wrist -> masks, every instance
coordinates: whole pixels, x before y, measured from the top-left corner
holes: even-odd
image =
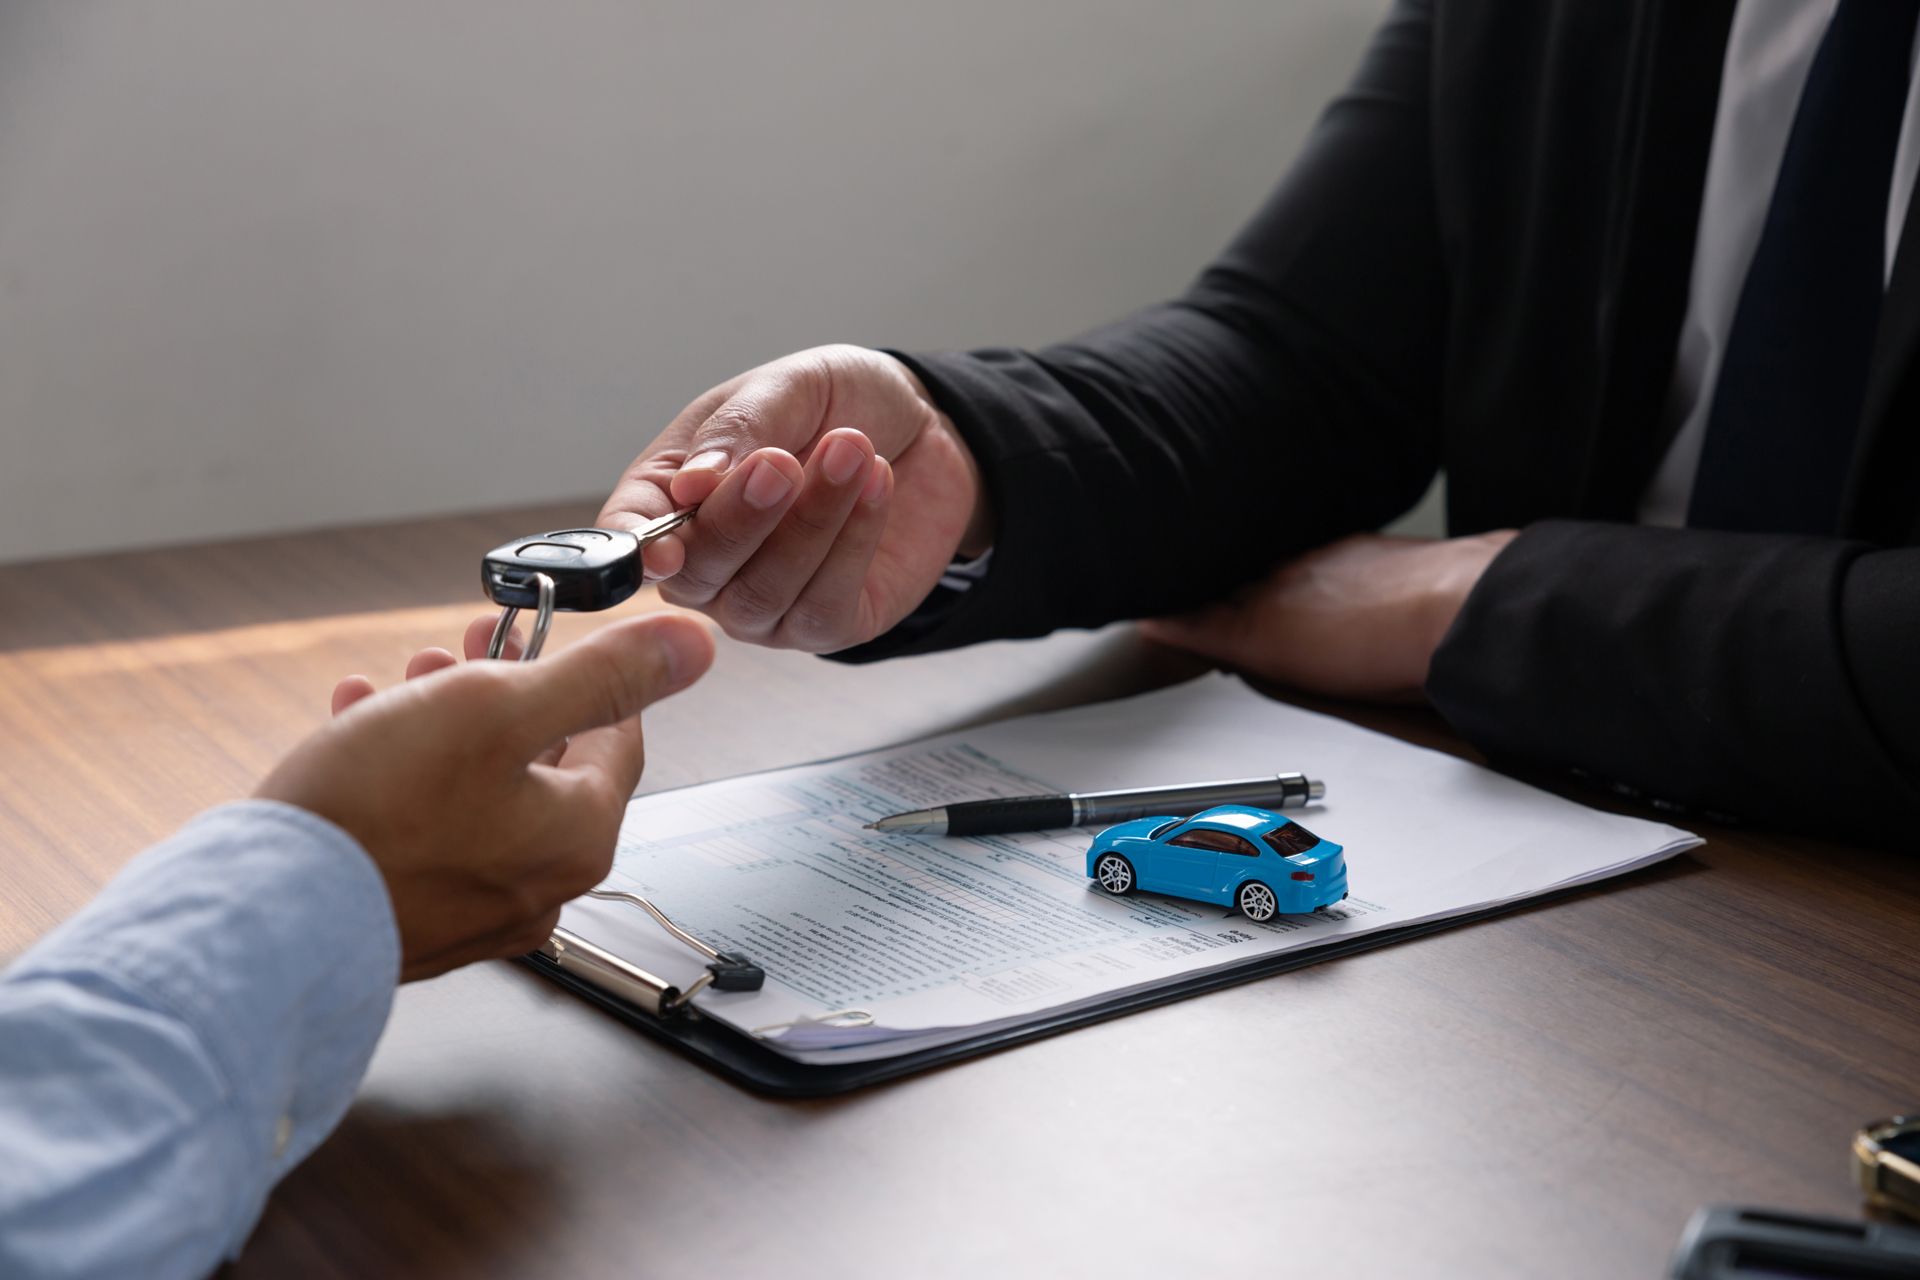
[[[1424,611],[1424,650],[1429,664],[1459,615],[1472,591],[1493,561],[1518,534],[1518,530],[1506,529],[1449,539],[1439,545],[1446,549],[1447,558],[1442,570],[1434,575]]]
[[[972,512],[955,551],[956,558],[975,561],[991,551],[994,540],[994,525],[993,512],[977,462],[960,438],[950,419],[943,413],[938,416],[942,428],[952,436],[965,461],[973,496]]]
[[[926,416],[920,435],[934,437],[938,448],[950,449],[962,468],[969,504],[969,515],[949,559],[973,560],[984,554],[993,546],[995,522],[983,475],[977,460],[957,427],[913,369],[890,352],[882,352],[899,372],[923,408]]]

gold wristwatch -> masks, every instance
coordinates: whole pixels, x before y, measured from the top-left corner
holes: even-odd
[[[1867,1125],[1854,1136],[1852,1147],[1856,1180],[1872,1206],[1920,1220],[1920,1114],[1893,1117]]]

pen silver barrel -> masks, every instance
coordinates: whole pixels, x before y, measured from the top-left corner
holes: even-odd
[[[903,834],[978,835],[1110,824],[1134,818],[1160,815],[1186,817],[1221,804],[1241,804],[1274,810],[1297,807],[1322,799],[1325,784],[1297,773],[1155,788],[967,801],[885,817],[867,824],[869,829]]]
[[[1299,807],[1322,799],[1325,785],[1296,772],[1272,776],[1150,789],[1078,793],[1071,794],[1074,826],[1108,825],[1146,816],[1190,816],[1217,805],[1238,804],[1273,810]]]

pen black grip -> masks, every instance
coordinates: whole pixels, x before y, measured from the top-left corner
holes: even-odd
[[[966,836],[1067,828],[1073,826],[1073,804],[1069,797],[1057,796],[965,802],[946,806],[948,836]]]

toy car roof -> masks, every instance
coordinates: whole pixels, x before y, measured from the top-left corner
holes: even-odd
[[[1204,825],[1221,829],[1262,834],[1287,824],[1292,819],[1265,810],[1243,805],[1224,805],[1207,810],[1193,817],[1190,822],[1197,825]]]

